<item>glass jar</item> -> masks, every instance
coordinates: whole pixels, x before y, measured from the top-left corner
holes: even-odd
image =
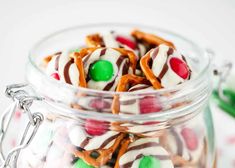
[[[172,32],[156,28],[139,25],[123,24],[107,24],[93,24],[80,26],[58,32],[43,39],[31,50],[26,72],[27,86],[23,88],[8,88],[8,93],[17,103],[11,106],[11,110],[16,115],[23,114],[15,120],[13,126],[20,131],[15,131],[17,137],[21,138],[20,130],[24,130],[26,124],[31,131],[25,133],[21,142],[20,150],[13,150],[16,157],[9,157],[8,161],[21,168],[90,168],[94,167],[107,168],[171,168],[175,167],[186,168],[213,168],[215,160],[215,146],[213,125],[208,101],[212,90],[212,77],[210,56],[204,49],[185,38]],[[125,33],[136,27],[144,31],[157,34],[173,41],[177,49],[187,56],[190,63],[197,75],[191,80],[171,88],[144,92],[108,92],[76,87],[56,81],[45,74],[40,63],[45,56],[63,49],[73,49],[84,44],[83,40],[87,34],[97,32],[106,32],[112,30]],[[141,108],[147,113],[145,114],[133,114]],[[111,113],[115,108],[120,111],[119,115]],[[16,110],[17,106],[24,110]]]

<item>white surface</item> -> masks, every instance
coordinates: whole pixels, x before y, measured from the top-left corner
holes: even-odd
[[[22,82],[24,78],[24,65],[27,59],[28,52],[32,45],[41,38],[55,31],[63,28],[85,23],[112,21],[140,23],[144,24],[153,25],[160,27],[166,27],[190,38],[214,50],[218,57],[222,59],[234,60],[235,30],[235,0],[229,0],[166,0],[162,1],[158,0],[150,0],[146,1],[138,0],[122,0],[117,1],[107,0],[105,4],[100,1],[94,0],[79,1],[77,0],[43,0],[37,1],[23,0],[19,1],[7,0],[0,0],[0,75],[1,79],[0,86],[0,91],[3,91],[6,84],[13,83]],[[215,122],[218,138],[218,145],[220,146],[224,143],[221,137],[226,134],[231,134],[231,129],[235,128],[234,120],[226,116],[217,110],[213,112],[214,114]],[[7,99],[2,95],[0,98],[1,106],[0,110],[6,107]],[[227,161],[219,162],[219,168],[225,167],[230,168],[226,164],[232,165]],[[226,123],[227,121],[232,124],[221,126],[221,123]],[[230,153],[228,157],[232,157],[235,152]]]

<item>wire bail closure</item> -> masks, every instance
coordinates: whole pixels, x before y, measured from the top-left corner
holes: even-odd
[[[7,97],[12,98],[13,102],[4,112],[1,118],[0,129],[0,159],[1,163],[0,168],[8,168],[10,167],[17,168],[17,163],[19,155],[21,150],[29,146],[37,132],[38,129],[44,119],[42,113],[38,112],[33,113],[29,110],[34,101],[42,101],[43,99],[44,98],[34,96],[30,96],[23,88],[27,87],[29,85],[25,84],[14,84],[6,87],[5,93]],[[29,120],[27,124],[22,137],[20,141],[19,145],[10,150],[6,156],[4,155],[3,150],[3,143],[8,130],[10,124],[17,108],[19,108],[23,110],[23,112],[27,114]]]
[[[219,77],[219,82],[218,80],[217,88],[218,94],[221,99],[226,102],[229,102],[228,98],[224,95],[223,88],[223,84],[226,82],[227,78],[228,77],[233,66],[234,65],[230,62],[226,62],[228,63],[224,63],[223,66],[214,70],[214,75]]]

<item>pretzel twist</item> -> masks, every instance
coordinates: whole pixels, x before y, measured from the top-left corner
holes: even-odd
[[[161,84],[153,73],[150,67],[149,66],[150,58],[151,60],[150,53],[153,50],[151,50],[143,56],[140,61],[140,65],[142,70],[146,77],[152,84],[155,89],[160,89],[162,88]]]
[[[132,31],[131,34],[131,35],[135,37],[136,39],[141,40],[154,45],[159,46],[160,44],[164,44],[170,47],[175,48],[174,44],[173,43],[162,38],[156,35],[143,32],[139,30],[136,29]]]
[[[89,164],[95,167],[98,167],[106,164],[111,158],[113,153],[118,147],[125,135],[124,134],[120,134],[116,139],[114,143],[110,148],[106,149],[101,149],[86,151],[81,151],[74,149],[72,151],[76,158],[77,157],[78,157],[82,159]],[[99,155],[97,158],[93,158],[90,156],[93,151],[94,153],[94,151],[100,154]]]
[[[123,92],[128,90],[128,89],[127,85],[130,84],[135,84],[133,85],[145,83],[147,84],[148,82],[146,78],[138,76],[131,74],[125,74],[127,75],[123,75],[119,81],[119,82],[116,89],[117,92]],[[113,100],[112,107],[112,113],[114,114],[118,114],[120,111],[120,107],[119,96],[117,95],[115,95]]]
[[[104,46],[102,37],[97,33],[95,34],[87,35],[85,40],[88,47],[100,47]]]
[[[122,155],[127,151],[128,147],[131,142],[131,140],[129,138],[125,140],[124,139],[123,143],[122,143],[118,154],[114,168],[119,168],[119,161]]]

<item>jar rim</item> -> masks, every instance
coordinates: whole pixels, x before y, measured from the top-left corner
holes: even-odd
[[[52,84],[56,86],[65,88],[69,90],[72,90],[78,93],[79,92],[88,92],[91,94],[97,94],[113,96],[114,95],[120,95],[124,96],[126,95],[130,96],[145,94],[143,95],[150,94],[161,94],[167,92],[172,92],[183,89],[184,88],[188,88],[189,86],[196,85],[200,84],[203,80],[202,78],[205,77],[205,72],[208,71],[211,63],[210,54],[206,50],[187,38],[169,30],[151,26],[141,24],[123,23],[114,23],[110,22],[112,23],[95,23],[79,25],[69,28],[64,29],[51,34],[45,37],[40,40],[33,46],[29,52],[28,63],[29,61],[30,66],[32,66],[43,79],[45,79]],[[53,37],[63,33],[65,32],[72,31],[78,29],[83,29],[91,27],[96,27],[98,26],[102,26],[109,27],[115,26],[128,27],[139,28],[137,27],[160,31],[164,33],[172,35],[177,37],[188,43],[194,47],[199,53],[204,55],[207,59],[206,62],[203,67],[197,75],[196,77],[184,82],[181,84],[172,87],[159,89],[160,90],[146,91],[145,93],[127,92],[104,91],[86,88],[71,85],[66,83],[62,83],[52,79],[39,67],[35,61],[34,54],[34,50],[36,50],[38,46],[39,46],[45,41]],[[155,116],[160,117],[170,113],[164,112],[155,113],[147,114],[139,114],[140,117],[146,116]],[[138,117],[138,113],[137,115],[133,115],[136,117]],[[119,116],[120,118],[120,115],[115,115],[115,117]],[[131,119],[134,119],[132,114]],[[124,118],[126,119],[126,117],[124,114]],[[30,80],[26,79],[31,83]],[[113,114],[110,115],[114,116]],[[93,110],[92,113],[94,113]],[[96,113],[99,114],[101,113]],[[108,114],[103,114],[106,115]]]

